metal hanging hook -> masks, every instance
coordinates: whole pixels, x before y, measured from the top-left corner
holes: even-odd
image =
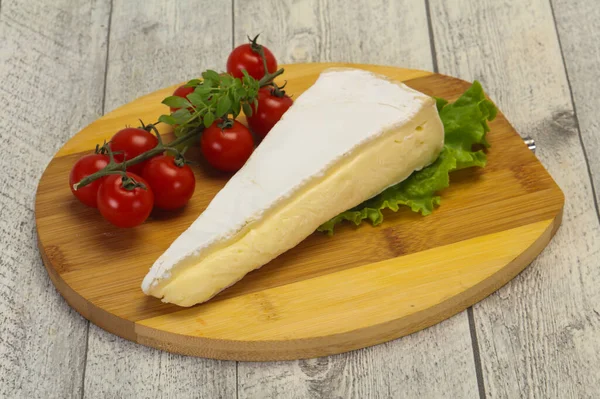
[[[523,140],[524,142],[530,150],[534,153],[536,152],[536,144],[534,139],[529,136],[527,136],[523,138]]]

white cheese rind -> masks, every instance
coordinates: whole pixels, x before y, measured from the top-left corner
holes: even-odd
[[[153,265],[141,286],[145,293],[182,306],[188,306],[204,301],[298,243],[328,219],[408,177],[412,172],[429,164],[436,158],[443,145],[443,130],[433,99],[402,84],[393,82],[363,70],[334,70],[323,72],[315,84],[297,99],[294,104],[256,150],[246,164],[226,185],[198,218]],[[283,228],[291,217],[294,221],[293,228]]]

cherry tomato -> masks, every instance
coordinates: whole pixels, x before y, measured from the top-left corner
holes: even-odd
[[[174,157],[169,155],[160,155],[149,160],[144,169],[142,176],[150,185],[154,194],[154,203],[157,208],[168,210],[180,208],[186,205],[194,193],[195,187],[195,178],[192,170],[189,165],[177,166]]]
[[[141,154],[154,148],[159,143],[155,135],[143,129],[130,127],[121,130],[112,137],[110,144],[111,150],[115,152],[119,151],[121,153],[115,155],[115,160],[118,162],[131,159]],[[146,161],[128,167],[128,171],[138,174],[142,174]]]
[[[257,136],[264,138],[276,123],[280,120],[282,116],[293,104],[293,100],[287,95],[282,93],[281,97],[272,91],[274,90],[270,88],[264,88],[259,90],[258,97],[258,108],[253,107],[253,116],[247,117],[248,125]]]
[[[238,170],[243,166],[254,150],[254,144],[252,136],[249,130],[244,125],[237,121],[233,121],[233,127],[221,129],[218,125],[222,121],[216,121],[209,127],[204,130],[201,139],[201,144],[202,152],[207,161],[214,167],[220,170],[232,172]]]
[[[122,183],[123,179],[121,175],[108,175],[98,191],[97,200],[98,208],[103,217],[112,224],[118,227],[130,228],[139,225],[145,221],[152,210],[154,201],[154,196],[151,187],[144,179],[133,173],[127,172],[127,176],[144,185],[145,189],[140,187],[136,187],[132,189],[124,188]]]
[[[243,76],[242,70],[246,70],[250,76],[258,80],[260,80],[265,74],[263,62],[258,50],[258,49],[262,47],[266,60],[268,72],[272,73],[277,70],[277,62],[274,56],[270,50],[264,46],[257,45],[256,38],[250,43],[244,44],[237,47],[230,53],[227,62],[227,72],[233,76],[241,79]]]
[[[173,96],[177,96],[179,97],[186,98],[187,100],[187,96],[196,90],[192,87],[186,87],[185,85],[179,87],[173,92]],[[172,113],[178,110],[180,108],[176,108],[170,107],[170,109],[171,113]],[[189,109],[191,113],[192,112],[192,108],[187,108]]]
[[[96,180],[89,184],[75,191],[73,185],[77,183],[82,179],[104,168],[109,162],[109,158],[107,155],[97,154],[90,154],[81,158],[76,162],[71,170],[69,177],[69,184],[72,192],[77,199],[84,204],[91,207],[97,207],[97,194],[98,190],[102,184],[104,178]]]

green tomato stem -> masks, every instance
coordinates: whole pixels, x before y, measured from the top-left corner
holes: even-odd
[[[172,151],[179,152],[176,148],[176,146],[190,139],[200,136],[202,129],[194,129],[194,130],[183,136],[176,139],[168,144],[163,144],[161,139],[159,142],[154,148],[131,159],[118,164],[114,159],[113,153],[108,146],[107,147],[110,160],[108,165],[102,169],[84,178],[72,186],[74,190],[76,190],[89,184],[96,180],[112,174],[124,174],[127,168],[151,158],[166,151]],[[154,132],[159,135],[158,131]]]
[[[275,78],[283,74],[285,69],[281,68],[280,69],[271,74],[271,73],[266,72],[266,74],[259,81],[259,85],[261,88],[272,84]],[[266,60],[263,55],[263,60],[265,67],[265,71],[267,71],[266,66]]]

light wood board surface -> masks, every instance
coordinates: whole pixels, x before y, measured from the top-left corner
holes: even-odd
[[[559,31],[552,34],[554,23],[547,1],[401,1],[387,2],[331,0],[209,1],[171,2],[147,1],[34,1],[0,0],[0,89],[3,148],[12,148],[0,161],[5,174],[0,175],[0,248],[2,252],[0,280],[0,397],[73,397],[106,398],[137,397],[179,397],[400,398],[476,397],[478,385],[480,397],[596,397],[600,361],[589,356],[599,352],[600,330],[591,323],[599,319],[596,256],[600,249],[599,230],[590,179],[576,134],[577,120],[569,116],[576,109],[590,163],[594,163],[594,92],[597,68],[587,66],[597,57],[597,1],[551,1]],[[35,251],[33,200],[39,177],[58,146],[101,113],[105,66],[133,64],[131,74],[121,74],[113,67],[106,92],[117,91],[107,111],[147,92],[194,76],[198,71],[186,71],[185,65],[200,62],[198,69],[225,67],[221,53],[258,31],[261,35],[282,62],[341,61],[387,64],[424,69],[436,69],[467,79],[482,78],[486,89],[522,134],[533,135],[540,145],[537,155],[564,189],[568,201],[562,228],[542,256],[520,277],[476,307],[468,321],[466,311],[431,328],[376,347],[315,360],[269,363],[230,363],[178,356],[133,344],[92,326],[86,349],[87,323],[64,303],[50,283]],[[183,35],[186,51],[178,52],[176,60],[159,58]],[[502,334],[502,339],[483,339],[477,319]],[[507,70],[527,71],[527,77],[504,78]],[[131,32],[114,40],[106,32],[115,29]],[[461,11],[460,19],[446,17],[449,6]],[[179,75],[164,74],[163,63],[172,65]],[[573,89],[574,108],[566,91],[549,82]],[[194,21],[181,25],[182,18],[195,11]],[[565,306],[531,306],[540,300]],[[450,31],[462,39],[446,45]],[[556,45],[560,38],[567,75]],[[526,17],[506,19],[507,11]],[[483,79],[489,71],[504,77]],[[599,181],[598,168],[591,168],[591,176]],[[147,27],[161,26],[158,37]],[[22,167],[5,169],[18,159]],[[503,355],[494,357],[479,356],[479,352]],[[512,47],[527,38],[527,45]],[[145,79],[130,80],[133,73]],[[173,2],[178,6],[164,13]],[[86,12],[96,16],[86,20]]]
[[[187,207],[176,214],[157,212],[145,224],[133,230],[110,227],[95,210],[79,204],[64,181],[74,161],[98,143],[110,139],[112,132],[139,119],[155,121],[166,108],[159,101],[174,90],[170,87],[138,99],[115,110],[83,129],[59,151],[42,176],[36,199],[36,218],[40,251],[52,280],[71,306],[100,327],[132,341],[178,353],[229,360],[271,360],[309,358],[339,353],[381,343],[419,330],[443,320],[490,294],[517,274],[544,248],[560,224],[564,195],[501,114],[491,123],[489,165],[484,169],[470,169],[453,174],[451,187],[444,191],[445,205],[427,219],[406,210],[388,216],[381,227],[342,225],[332,238],[318,232],[207,303],[186,310],[142,295],[139,285],[149,267],[174,239],[194,221],[229,177],[202,166],[195,168],[198,189]],[[287,92],[295,98],[314,83],[321,71],[331,67],[353,67],[366,69],[406,83],[427,94],[454,101],[470,84],[447,76],[422,71],[354,64],[322,64],[294,64],[286,66]]]

